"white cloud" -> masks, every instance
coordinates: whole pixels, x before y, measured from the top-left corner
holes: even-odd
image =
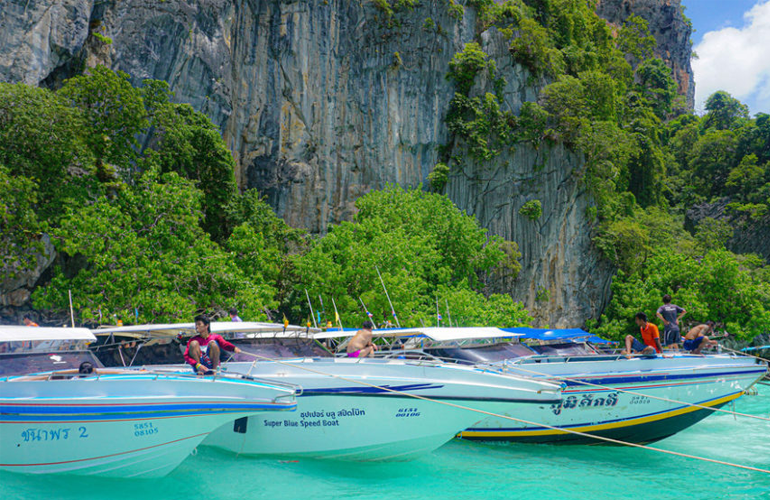
[[[759,112],[770,112],[770,0],[762,0],[744,14],[745,25],[741,28],[728,27],[706,33],[701,41],[694,49],[698,56],[692,63],[696,86],[695,102],[696,111],[702,111],[706,99],[716,90],[724,90],[748,105],[752,114]]]

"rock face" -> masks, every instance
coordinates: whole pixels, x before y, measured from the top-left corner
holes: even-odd
[[[89,35],[89,21],[94,10],[94,1],[87,0],[1,0],[0,8],[0,80],[10,82],[21,82],[31,85],[37,85],[43,82],[58,68],[67,66],[82,50]]]
[[[673,71],[673,75],[679,86],[679,94],[686,97],[687,106],[692,109],[694,105],[695,84],[691,65],[692,45],[690,38],[692,31],[692,26],[683,15],[684,9],[680,0],[598,0],[596,10],[597,14],[617,26],[621,26],[625,20],[633,14],[643,18],[649,23],[650,32],[657,42],[656,56],[664,60]]]
[[[353,217],[355,200],[367,191],[392,183],[414,186],[424,182],[439,158],[438,150],[450,140],[443,120],[455,88],[445,77],[452,56],[477,37],[474,10],[468,8],[460,21],[449,15],[446,0],[423,0],[412,12],[397,12],[391,20],[369,0],[122,0],[93,5],[90,0],[15,0],[0,14],[4,27],[0,35],[0,79],[53,85],[79,64],[101,63],[130,73],[138,82],[146,78],[167,80],[179,101],[190,103],[217,122],[240,167],[237,174],[241,187],[258,188],[287,223],[323,234],[330,223]],[[519,278],[504,289],[536,311],[539,323],[554,326],[578,326],[600,312],[609,297],[609,285],[613,272],[592,247],[586,209],[592,203],[575,174],[582,161],[563,146],[535,148],[523,145],[500,155],[488,165],[453,170],[446,191],[459,207],[477,216],[484,226],[521,246],[523,268]],[[598,7],[601,14],[616,23],[638,7],[649,21],[690,96],[689,52],[683,55],[690,31],[678,15],[678,0],[602,0]],[[484,46],[508,82],[504,90],[506,107],[517,113],[523,101],[535,101],[542,85],[511,60],[504,37],[494,28],[480,35]],[[537,198],[543,205],[543,216],[533,223],[517,213],[524,202]],[[484,82],[474,92],[484,92]]]
[[[25,269],[17,265],[10,267],[0,267],[3,276],[0,282],[0,317],[20,323],[21,317],[17,318],[18,309],[26,305],[29,301],[32,291],[40,278],[56,258],[56,253],[49,236],[45,233],[41,239],[42,246],[34,256],[34,264]]]

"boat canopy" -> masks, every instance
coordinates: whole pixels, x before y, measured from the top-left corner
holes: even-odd
[[[302,337],[309,330],[305,327],[290,325],[284,328],[284,324],[256,322],[210,322],[210,332],[222,335],[227,334],[242,334],[249,338],[267,338],[271,337],[288,338]],[[101,328],[93,330],[94,334],[101,336],[112,335],[143,337],[174,337],[180,334],[195,335],[195,323],[177,323],[175,324],[149,324]]]
[[[521,336],[521,334],[508,332],[503,329],[491,327],[426,327],[422,328],[390,328],[373,330],[373,337],[412,338],[427,338],[439,342],[478,339],[508,339]],[[338,329],[331,329],[314,335],[315,339],[352,337],[358,329],[346,329],[342,331]]]
[[[16,326],[0,326],[0,342],[22,342],[59,340],[63,341],[78,340],[95,341],[96,339],[92,332],[85,328],[38,327]]]
[[[547,341],[570,340],[576,340],[576,339],[588,341],[595,343],[612,343],[612,342],[601,338],[583,330],[578,328],[566,329],[541,329],[525,327],[515,327],[513,328],[504,328],[503,330],[512,334],[518,334],[524,339],[531,339]]]
[[[398,328],[378,329],[373,331],[374,337],[399,338],[428,338],[435,341],[453,341],[483,339],[507,339],[516,337],[522,339],[530,339],[548,341],[581,340],[597,343],[607,343],[611,342],[578,328],[568,329],[540,329],[525,327],[506,328],[484,327],[426,327],[424,328]],[[352,337],[358,329],[347,329],[331,328],[326,331],[314,334],[314,338],[319,339]]]

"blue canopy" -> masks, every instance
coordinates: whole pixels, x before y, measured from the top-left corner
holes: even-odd
[[[613,342],[601,338],[583,330],[578,328],[566,329],[541,329],[525,327],[502,328],[502,330],[511,333],[518,334],[525,338],[540,340],[566,340],[579,339],[597,343],[611,343]]]

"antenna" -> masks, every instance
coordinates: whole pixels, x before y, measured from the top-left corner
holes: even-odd
[[[333,297],[332,296],[332,300],[335,313],[335,320],[339,325],[341,333],[344,329],[343,326],[341,322],[341,319],[338,313],[335,301]]]
[[[401,326],[390,298],[388,292],[381,275],[378,267],[376,267],[377,272],[380,280],[384,289],[387,299],[391,308],[392,314],[396,321],[397,326],[401,329]]]
[[[373,315],[368,309],[360,296],[359,295],[359,299],[367,317],[368,317],[369,320],[373,320]],[[376,329],[376,325],[375,324],[374,329]],[[374,323],[374,321],[371,322]]]
[[[314,326],[317,330],[318,327],[309,296],[307,289],[305,289],[305,291],[310,311],[310,314],[313,320]]]

